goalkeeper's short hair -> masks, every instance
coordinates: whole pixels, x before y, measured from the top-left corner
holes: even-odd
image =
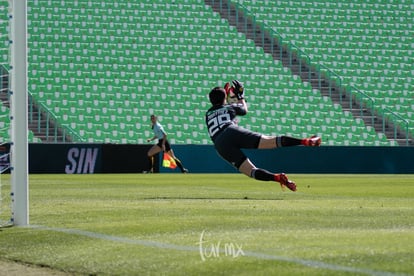
[[[209,94],[209,99],[212,105],[218,105],[223,104],[224,100],[226,96],[226,92],[225,92],[224,88],[220,87],[216,87],[212,89]]]

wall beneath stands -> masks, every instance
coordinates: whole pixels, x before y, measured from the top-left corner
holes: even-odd
[[[299,147],[290,147],[268,150],[245,150],[246,154],[255,165],[273,172],[300,173],[366,173],[381,174],[385,173],[392,174],[414,173],[414,147],[353,147],[347,146],[341,147],[337,146],[307,147],[297,146]],[[208,173],[225,172],[236,172],[233,168],[219,157],[212,146],[199,146],[193,145],[189,146],[179,145],[175,145],[174,149],[176,156],[180,158],[186,167],[192,172]],[[172,171],[162,167],[159,171],[164,172]]]
[[[298,173],[369,173],[380,174],[384,173],[393,174],[414,173],[414,147],[323,147],[313,148],[300,146],[283,148],[271,150],[246,150],[246,155],[259,167],[275,172]],[[141,173],[148,169],[148,160],[146,154],[151,145],[83,144],[57,144],[35,143],[29,145],[29,173],[60,173],[73,174],[96,173]],[[176,155],[191,173],[236,173],[235,169],[219,157],[212,145],[173,145],[173,149]],[[159,173],[180,173],[179,168],[173,170],[159,166]],[[156,162],[161,165],[161,161],[158,157]]]
[[[102,173],[141,173],[149,168],[149,163],[146,153],[152,145],[136,145],[114,144],[58,144],[35,143],[29,145],[29,173],[54,173],[77,174]],[[155,161],[159,164],[158,155]],[[156,172],[159,171],[157,166]]]

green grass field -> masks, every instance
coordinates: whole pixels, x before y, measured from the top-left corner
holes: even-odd
[[[239,174],[182,174],[30,175],[30,227],[10,227],[0,229],[0,260],[11,260],[48,267],[78,275],[414,275],[414,175],[289,175],[298,185],[298,192],[282,191],[277,183],[256,181]],[[3,194],[7,188],[3,181]]]

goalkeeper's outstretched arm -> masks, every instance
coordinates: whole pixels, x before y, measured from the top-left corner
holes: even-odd
[[[244,88],[243,84],[239,81],[238,80],[234,80],[232,81],[233,87],[233,92],[236,96],[238,100],[238,104],[242,104],[244,109],[245,109],[246,113],[248,112],[248,108],[245,100],[244,93]]]
[[[242,105],[246,112],[247,114],[248,110],[247,104],[244,98],[239,100],[238,101],[237,103]]]

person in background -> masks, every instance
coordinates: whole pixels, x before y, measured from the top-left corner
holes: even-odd
[[[149,170],[146,172],[152,173],[154,172],[155,160],[154,156],[162,151],[168,153],[175,161],[177,165],[180,169],[182,173],[188,173],[188,169],[184,168],[182,163],[175,155],[167,138],[167,135],[162,125],[158,121],[156,115],[150,115],[151,123],[152,123],[151,127],[155,135],[151,138],[147,139],[147,142],[150,142],[158,138],[158,142],[152,146],[149,150],[147,154],[149,161]]]

